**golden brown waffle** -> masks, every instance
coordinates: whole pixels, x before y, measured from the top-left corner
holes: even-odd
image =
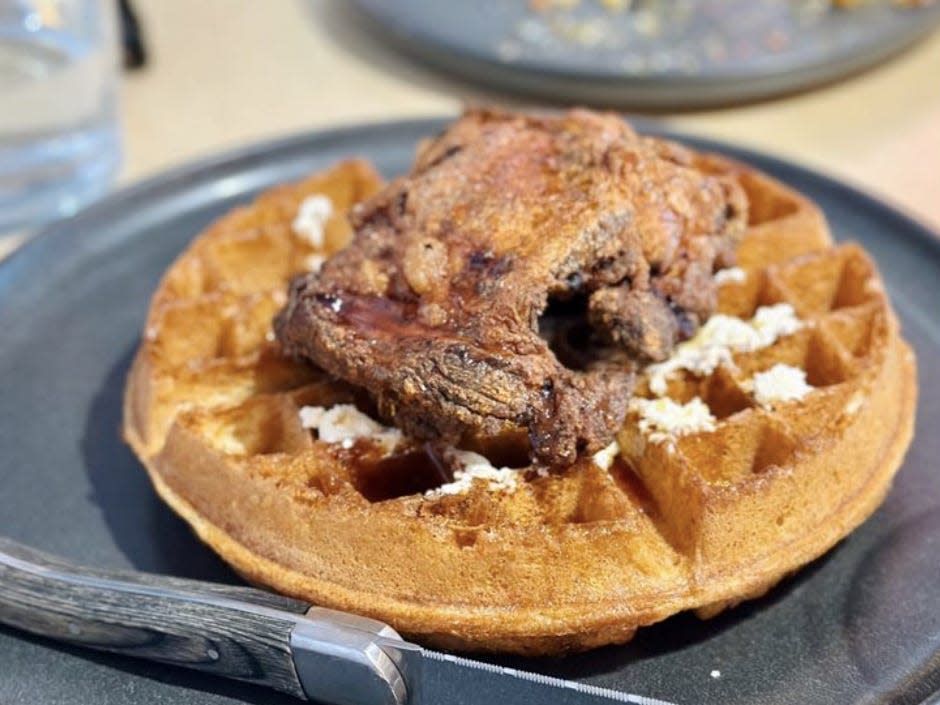
[[[280,355],[269,328],[291,274],[304,269],[312,248],[289,227],[304,196],[326,192],[339,212],[326,224],[325,253],[336,251],[351,233],[341,212],[379,187],[369,166],[352,161],[295,185],[278,188],[213,225],[172,265],[154,296],[142,344],[127,385],[124,431],[162,497],[193,526],[198,535],[248,579],[317,603],[379,618],[422,642],[450,648],[544,654],[627,641],[637,628],[690,608],[705,616],[767,590],[781,578],[822,554],[867,517],[881,501],[910,441],[916,392],[913,354],[903,341],[874,264],[857,245],[832,247],[823,218],[809,200],[762,174],[717,157],[701,157],[702,168],[736,172],[751,198],[751,227],[738,252],[744,278],[721,288],[721,312],[747,319],[759,306],[789,302],[803,321],[799,330],[760,350],[739,354],[707,376],[680,375],[668,383],[668,395],[680,403],[699,396],[715,418],[713,430],[655,442],[632,415],[618,438],[623,454],[606,470],[589,458],[555,476],[520,469],[517,489],[507,492],[475,480],[464,494],[427,493],[445,481],[416,446],[406,443],[389,457],[367,440],[348,448],[318,440],[298,419],[301,406],[354,402],[369,408],[351,389]],[[802,399],[765,408],[756,402],[751,379],[780,362],[803,369],[813,390]]]

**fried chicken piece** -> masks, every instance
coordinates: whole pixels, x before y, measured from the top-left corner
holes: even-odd
[[[276,320],[276,334],[287,352],[307,359],[373,394],[383,417],[413,436],[455,443],[526,429],[534,458],[551,465],[571,463],[579,452],[592,452],[609,443],[625,415],[637,362],[660,360],[714,310],[717,298],[711,275],[717,264],[727,265],[746,222],[746,197],[736,182],[697,172],[687,149],[663,141],[639,136],[617,116],[577,110],[560,117],[537,117],[472,109],[437,138],[422,146],[411,173],[396,180],[353,213],[355,235],[351,244],[326,262],[320,271],[294,280],[287,305]],[[619,364],[582,371],[563,367],[539,332],[539,318],[550,301],[587,299],[587,319],[596,338],[619,349]]]

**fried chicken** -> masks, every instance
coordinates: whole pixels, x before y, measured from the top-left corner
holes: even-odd
[[[570,464],[580,452],[592,452],[609,443],[626,413],[637,363],[662,359],[715,310],[714,270],[729,265],[746,221],[747,199],[736,182],[701,173],[692,166],[692,153],[672,143],[639,136],[617,116],[577,110],[560,117],[538,117],[472,110],[420,150],[413,169],[353,212],[354,238],[350,245],[327,261],[319,272],[302,275],[292,283],[288,303],[275,322],[276,333],[287,353],[307,359],[373,395],[384,418],[415,437],[457,443],[526,430],[534,459],[549,465]],[[583,341],[616,349],[618,363],[573,370],[561,364],[540,332],[540,318],[550,301],[581,307],[586,335]]]

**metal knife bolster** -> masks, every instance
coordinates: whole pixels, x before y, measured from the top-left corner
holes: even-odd
[[[291,631],[290,646],[298,678],[309,699],[344,705],[404,705],[408,699],[405,651],[419,651],[419,647],[404,641],[394,629],[382,622],[351,614],[313,606]]]

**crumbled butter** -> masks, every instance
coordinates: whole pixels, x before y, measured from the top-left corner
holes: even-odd
[[[616,440],[604,448],[594,454],[592,457],[594,464],[604,470],[608,470],[611,466],[619,453],[620,449]]]
[[[629,410],[639,416],[638,427],[651,443],[672,443],[678,436],[695,433],[715,431],[716,420],[708,407],[699,397],[695,397],[685,404],[681,404],[669,398],[664,397],[655,399],[634,398],[630,403]]]
[[[666,395],[669,380],[683,369],[699,376],[709,375],[722,363],[730,364],[732,352],[751,352],[771,345],[778,339],[795,332],[802,326],[792,306],[786,303],[759,307],[750,321],[722,314],[713,315],[697,332],[693,337],[677,346],[671,357],[661,363],[650,365],[646,371],[651,391],[658,396]]]
[[[496,468],[483,456],[473,452],[454,449],[449,449],[445,454],[445,459],[457,466],[454,472],[454,480],[437,488],[427,491],[426,496],[432,496],[457,495],[466,493],[470,490],[475,479],[486,482],[489,490],[513,492],[517,489],[520,475],[520,471],[508,467]]]
[[[746,281],[747,275],[745,271],[739,267],[731,267],[718,270],[713,276],[713,280],[716,285],[720,286],[726,283],[742,283]]]
[[[304,265],[307,270],[311,272],[319,272],[326,259],[325,255],[315,253],[306,257],[304,261]]]
[[[796,315],[795,311],[789,303],[780,303],[775,305],[759,307],[750,323],[758,334],[759,343],[758,348],[768,347],[780,338],[794,333],[801,328],[801,322]]]
[[[298,212],[291,225],[293,232],[298,236],[306,240],[315,248],[323,248],[324,240],[324,230],[326,223],[333,214],[333,204],[329,197],[321,194],[317,194],[306,197],[301,203]]]
[[[401,431],[392,427],[385,426],[360,411],[353,404],[338,404],[328,408],[320,406],[304,406],[299,411],[300,420],[303,428],[316,430],[321,441],[328,443],[338,443],[344,448],[351,448],[357,439],[367,439],[379,445],[387,453],[393,452],[402,439]]]
[[[857,414],[865,402],[865,397],[861,392],[856,392],[847,403],[844,409],[844,413],[851,416]]]
[[[229,455],[243,455],[247,453],[247,446],[239,439],[232,436],[225,435],[216,439],[215,444],[216,448]]]
[[[749,385],[752,389],[755,400],[764,408],[773,409],[776,403],[801,400],[814,388],[806,382],[806,372],[800,368],[778,363],[766,371],[755,374]]]
[[[866,279],[863,288],[865,292],[872,295],[876,295],[884,293],[884,287],[878,277],[873,275]]]

